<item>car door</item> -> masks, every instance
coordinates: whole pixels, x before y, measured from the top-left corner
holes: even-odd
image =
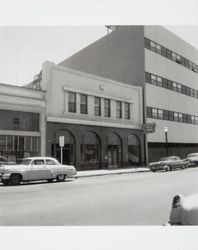
[[[46,166],[47,174],[49,179],[52,179],[56,177],[58,173],[58,169],[59,170],[57,162],[52,159],[46,159],[45,162],[46,162]]]
[[[47,171],[45,163],[46,162],[42,159],[34,159],[31,163],[31,167],[30,180],[36,180],[47,179],[48,177]]]
[[[178,157],[174,157],[174,167],[176,168],[180,168],[183,163],[183,161]]]

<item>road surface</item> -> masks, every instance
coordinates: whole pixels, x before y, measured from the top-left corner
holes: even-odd
[[[81,178],[75,180],[58,183],[54,183],[40,182],[28,184],[23,184],[19,186],[4,186],[0,184],[0,226],[42,226],[83,225],[85,226],[92,225],[161,225],[168,221],[169,214],[173,195],[178,194],[188,195],[198,192],[198,168],[189,168],[189,169],[167,172],[163,172],[151,173],[153,172],[124,174],[104,176]]]

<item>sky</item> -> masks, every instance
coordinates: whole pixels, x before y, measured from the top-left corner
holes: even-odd
[[[0,83],[22,86],[32,81],[35,75],[39,73],[42,67],[42,63],[45,61],[51,61],[55,63],[58,63],[107,34],[107,28],[103,25],[93,26],[0,26]],[[198,49],[198,25],[178,26],[164,26],[168,29]]]

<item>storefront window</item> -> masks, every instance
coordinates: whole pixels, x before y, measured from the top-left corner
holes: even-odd
[[[121,140],[119,136],[117,134],[113,133],[111,134],[109,134],[107,138],[107,152],[108,166],[111,167],[117,167],[121,165],[122,157],[122,151]]]
[[[83,144],[81,146],[81,162],[94,163],[96,163],[100,161],[100,144],[98,136],[94,133],[93,132],[89,132],[85,134]]]

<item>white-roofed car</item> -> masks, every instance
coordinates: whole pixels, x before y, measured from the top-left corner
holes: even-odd
[[[181,196],[183,195],[178,195],[174,196],[172,203],[172,206],[170,214],[169,221],[166,225],[198,225],[198,193],[185,197]]]
[[[1,165],[0,168],[0,178],[1,182],[5,185],[18,185],[22,182],[36,181],[41,180],[47,180],[48,182],[52,182],[53,180],[57,180],[58,182],[63,181],[67,178],[75,178],[77,173],[75,168],[74,166],[66,165],[62,165],[57,159],[50,157],[31,157],[24,159],[20,164],[14,165]]]
[[[188,154],[186,158],[186,160],[190,161],[189,162],[189,166],[198,166],[198,153],[190,153],[192,154]]]
[[[178,168],[183,169],[184,169],[188,166],[189,162],[188,160],[182,160],[180,157],[176,156],[167,156],[162,158],[157,162],[155,162],[149,163],[149,167],[152,172],[155,172],[160,170],[171,171]]]

